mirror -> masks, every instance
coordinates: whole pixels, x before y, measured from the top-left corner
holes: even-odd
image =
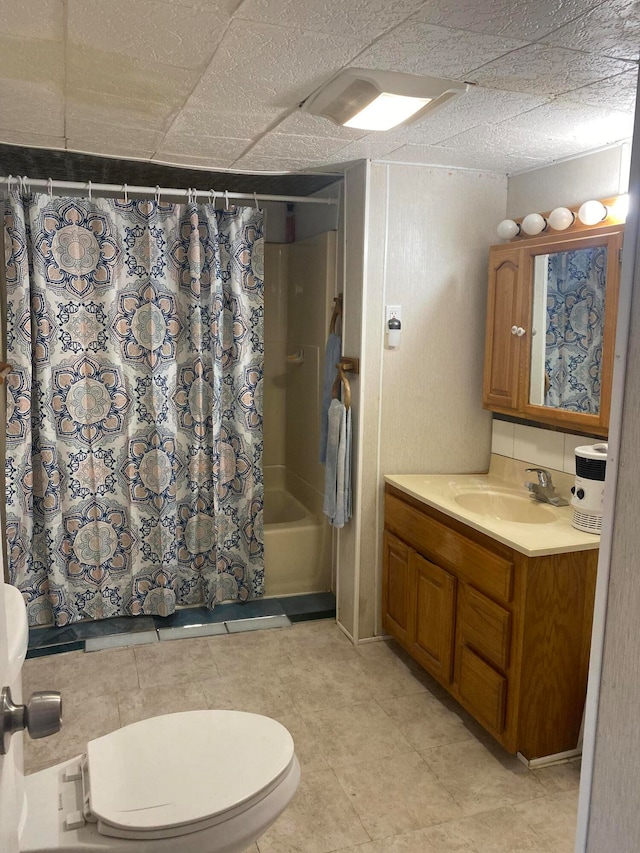
[[[584,414],[598,415],[601,407],[602,364],[607,274],[607,245],[596,245],[587,247],[536,255],[533,260],[532,323],[529,404]]]

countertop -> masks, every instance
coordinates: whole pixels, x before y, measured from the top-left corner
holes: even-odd
[[[573,510],[572,506],[556,507],[549,504],[540,504],[533,501],[522,484],[490,474],[421,474],[385,475],[385,482],[421,502],[530,557],[584,550],[599,549],[600,536],[578,530],[571,525]],[[499,517],[500,509],[499,505],[492,512],[492,502],[499,503],[501,495],[506,495],[519,512],[539,518],[539,523],[509,521]],[[479,494],[478,500],[483,512],[477,512],[460,505],[460,495]]]

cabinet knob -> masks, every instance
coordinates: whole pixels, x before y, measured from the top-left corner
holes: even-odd
[[[521,327],[517,327],[516,335],[520,337],[524,336],[525,334],[525,329]]]
[[[518,332],[518,326],[515,325],[511,327],[511,333],[512,335],[516,335]]]

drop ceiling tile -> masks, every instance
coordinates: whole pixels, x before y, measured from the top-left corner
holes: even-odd
[[[220,157],[201,157],[193,155],[186,155],[168,151],[160,150],[155,152],[151,158],[152,162],[173,166],[183,166],[195,169],[200,169],[208,172],[212,170],[226,170],[231,168],[234,158],[225,159]],[[215,179],[215,188],[217,190],[221,189],[219,180]]]
[[[64,136],[64,99],[60,88],[39,82],[35,82],[0,79],[0,126],[10,130],[40,134],[45,127],[50,136]]]
[[[66,150],[81,153],[115,157],[136,160],[148,160],[153,153],[153,149],[151,148],[133,144],[127,145],[120,143],[113,143],[106,137],[98,140],[91,138],[87,139],[79,137],[69,137],[66,141]]]
[[[261,172],[286,173],[287,172],[301,172],[306,168],[307,164],[301,160],[294,160],[281,158],[261,157],[255,155],[251,152],[238,159],[232,164],[234,171]]]
[[[477,151],[498,157],[502,152],[514,152],[525,157],[547,162],[568,157],[582,150],[591,150],[598,145],[588,142],[582,144],[574,139],[565,139],[553,136],[540,127],[537,132],[532,129],[516,128],[510,121],[495,125],[485,125],[463,133],[449,139],[441,145],[449,150]]]
[[[136,158],[148,158],[162,141],[162,133],[145,127],[126,127],[110,125],[107,121],[92,121],[84,120],[74,122],[72,129],[67,128],[67,138],[68,146],[75,145],[80,141],[91,146],[91,153],[101,153],[109,154],[116,153],[120,150],[132,152],[137,152]]]
[[[633,70],[613,77],[608,78],[572,91],[562,97],[584,103],[633,113],[636,101],[637,77],[637,72]]]
[[[88,47],[99,46],[103,51],[108,43],[110,52],[117,56],[138,57],[172,66],[201,69],[206,66],[223,34],[229,19],[224,14],[224,4],[213,1],[204,10],[149,0],[111,0],[106,4],[100,0],[68,0],[68,37],[70,42]]]
[[[0,20],[2,24],[2,30],[5,35],[20,36],[32,39],[43,39],[61,41],[64,36],[64,9],[62,0],[21,0],[17,2],[13,0],[0,0]]]
[[[359,129],[340,126],[323,117],[310,114],[297,109],[292,113],[282,120],[274,130],[278,134],[301,136],[318,136],[329,135],[334,138],[343,139],[345,143],[357,140],[367,135],[368,131]]]
[[[193,156],[218,161],[228,162],[239,157],[250,144],[250,139],[223,138],[210,136],[200,137],[181,134],[167,134],[162,140],[158,151],[166,155],[174,154],[183,157]]]
[[[432,115],[428,115],[420,122],[408,128],[407,141],[420,144],[432,144],[440,142],[471,128],[488,122],[496,123],[535,108],[546,102],[544,97],[472,86],[465,94],[449,103]]]
[[[481,2],[460,2],[460,0],[429,0],[415,16],[417,20],[478,32],[511,37],[528,41],[536,40],[550,31],[582,14],[597,5],[602,0],[538,0],[534,3],[523,0],[481,0]]]
[[[561,27],[544,37],[542,41],[546,43],[622,59],[635,60],[640,59],[640,9],[636,0],[608,0],[592,11]]]
[[[468,150],[445,148],[441,146],[426,146],[409,144],[399,149],[392,154],[384,158],[393,162],[411,162],[455,168],[464,168],[506,174],[534,168],[542,164],[539,159],[527,157],[509,150],[495,151],[482,150],[474,145]]]
[[[327,137],[315,137],[282,135],[271,132],[257,142],[252,149],[256,156],[265,158],[274,157],[307,162],[324,162],[332,158],[348,144],[344,139],[338,139]]]
[[[144,128],[164,131],[169,127],[173,114],[172,108],[155,102],[121,98],[102,93],[79,89],[72,89],[67,92],[66,113],[66,125],[67,135],[78,135],[83,122],[101,123],[115,126]]]
[[[321,3],[316,0],[245,0],[237,12],[239,18],[276,24],[286,22],[287,26],[329,34],[349,35],[357,39],[364,45],[384,32],[400,23],[420,8],[424,0],[394,0],[393,4],[385,0],[325,0]]]
[[[391,69],[398,71],[457,79],[464,79],[471,70],[526,44],[523,40],[500,37],[438,26],[411,20],[393,30],[355,58],[351,64],[356,67]]]
[[[209,103],[218,111],[267,110],[291,108],[304,99],[345,65],[358,52],[352,39],[336,35],[328,35],[244,21],[233,20],[208,69],[200,81],[187,105]]]
[[[5,144],[30,147],[34,147],[53,150],[64,150],[65,146],[65,141],[64,137],[47,134],[27,133],[5,129],[0,129],[0,142]]]
[[[247,112],[225,113],[219,112],[204,103],[198,107],[192,99],[189,108],[185,108],[179,112],[171,127],[170,133],[203,136],[210,134],[214,136],[223,136],[231,138],[243,138],[250,139],[266,131],[283,113],[277,110],[256,112]]]
[[[632,63],[541,44],[532,44],[497,59],[471,73],[467,79],[487,87],[545,95],[561,94],[610,76],[633,69]]]
[[[139,55],[121,56],[106,50],[80,46],[69,43],[67,49],[67,89],[80,89],[103,93],[120,98],[136,99],[181,108],[200,77],[200,71],[173,67]]]
[[[335,158],[335,162],[341,163],[361,159],[382,159],[399,148],[401,144],[396,141],[384,140],[379,140],[372,134],[366,138],[352,143],[340,150],[339,155]]]
[[[1,34],[0,39],[0,51],[2,74],[4,78],[22,81],[38,82],[62,88],[64,81],[64,63],[60,60],[64,53],[63,42],[14,37]]]
[[[631,137],[633,131],[634,117],[632,113],[609,110],[572,101],[565,98],[560,98],[496,126],[507,131],[515,130],[538,134],[542,131],[555,139],[563,140],[576,146],[575,151],[592,149]]]

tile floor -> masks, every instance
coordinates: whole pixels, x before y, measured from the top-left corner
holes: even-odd
[[[28,660],[24,668],[25,695],[36,689],[59,689],[64,695],[64,728],[57,736],[25,743],[27,772],[33,772],[81,752],[85,741],[135,721],[161,713],[207,708],[231,708],[265,714],[281,721],[293,735],[303,774],[299,791],[288,809],[248,853],[452,853],[572,853],[580,768],[570,763],[532,772],[501,750],[465,712],[393,643],[377,642],[354,648],[332,621],[302,622],[287,628],[175,641],[91,653],[75,652]]]

